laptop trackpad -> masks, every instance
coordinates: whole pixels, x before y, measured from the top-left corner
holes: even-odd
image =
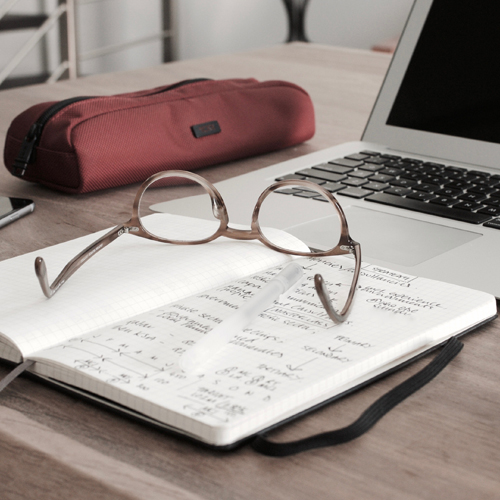
[[[470,231],[462,230],[385,213],[371,209],[349,206],[344,209],[352,238],[361,244],[363,258],[369,261],[370,257],[384,262],[398,264],[404,266],[413,266],[482,236],[481,234]],[[304,234],[300,234],[301,239],[312,241]],[[315,222],[324,226],[324,221],[319,220]],[[317,234],[317,229],[309,228]]]

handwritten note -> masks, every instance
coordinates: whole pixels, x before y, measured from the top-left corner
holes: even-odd
[[[64,342],[34,355],[37,371],[106,397],[166,423],[194,433],[209,432],[214,429],[227,428],[227,439],[252,430],[335,392],[335,388],[402,356],[437,340],[435,335],[450,335],[466,325],[457,323],[457,315],[466,296],[453,292],[454,288],[366,264],[363,268],[351,314],[345,323],[338,325],[329,320],[317,296],[313,283],[315,273],[323,274],[334,303],[341,308],[352,279],[353,263],[351,258],[339,257],[326,259],[299,259],[306,274],[297,287],[266,310],[247,329],[238,333],[222,352],[206,363],[204,372],[188,376],[178,366],[179,357],[205,334],[227,318],[279,271],[280,267],[256,274],[122,321],[85,335]],[[435,325],[442,325],[438,333],[433,329]],[[50,365],[59,367],[56,375]]]

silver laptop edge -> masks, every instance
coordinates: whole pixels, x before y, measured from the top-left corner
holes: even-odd
[[[500,169],[498,158],[500,158],[500,144],[491,143],[446,135],[426,132],[387,125],[387,119],[419,38],[421,30],[434,0],[417,0],[414,4],[397,48],[362,138],[363,141],[386,145],[386,147],[409,154],[417,154],[448,162],[458,162],[471,166],[490,167],[496,169]]]

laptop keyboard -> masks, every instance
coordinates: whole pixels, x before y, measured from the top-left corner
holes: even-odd
[[[369,202],[382,204],[452,219],[473,224],[483,224],[489,227],[500,229],[500,175],[459,167],[430,162],[372,151],[362,151],[359,153],[350,155],[295,172],[277,179],[305,179],[315,182],[336,195],[363,199]],[[321,199],[322,197],[311,191],[294,189],[292,195]]]

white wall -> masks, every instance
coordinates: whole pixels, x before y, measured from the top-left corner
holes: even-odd
[[[162,0],[75,0],[77,31],[77,46],[80,53],[85,54],[103,47],[129,42],[160,33],[162,26],[160,5]],[[81,75],[138,68],[158,64],[162,61],[161,43],[158,39],[152,42],[142,43],[133,47],[100,57],[81,61],[79,67]],[[15,54],[31,36],[35,30],[0,32],[0,68],[5,67]],[[43,70],[43,46],[39,44],[28,55],[14,71],[12,76],[21,76],[38,73]],[[51,12],[57,4],[57,0],[19,0],[15,6],[10,10],[9,14],[26,13]],[[46,42],[48,49],[46,56],[49,70],[54,70],[59,63],[58,33],[57,27],[48,34]],[[0,0],[0,4],[6,0]]]
[[[24,44],[28,39],[32,32],[31,30],[22,32],[18,31],[0,33],[0,68],[4,68],[14,55]],[[42,51],[42,46],[36,46],[21,63],[16,70],[16,74],[26,75],[32,73],[41,72],[43,68],[43,63],[41,59]],[[40,0],[20,0],[12,12],[19,13],[37,13],[41,11],[42,6]],[[3,4],[4,0],[0,0],[0,5]]]
[[[79,53],[83,56],[97,49],[140,40],[155,35],[159,35],[162,29],[161,8],[160,0],[77,0],[77,44]],[[162,52],[161,43],[158,39],[152,41],[144,42],[123,50],[119,50],[100,57],[81,60],[79,64],[79,72],[84,75],[97,73],[126,70],[156,65],[162,62]]]
[[[222,53],[281,43],[286,39],[288,27],[285,8],[280,0],[176,0],[178,25],[178,55],[180,59],[199,57],[215,53]],[[313,42],[367,49],[382,41],[399,36],[409,13],[413,0],[310,0],[306,13],[305,23],[306,35]]]
[[[174,6],[176,33],[176,55],[179,60],[244,50],[281,43],[286,39],[288,28],[285,9],[281,0],[171,0]],[[368,49],[376,43],[400,34],[413,0],[310,0],[306,18],[306,32],[310,40],[314,42]],[[84,54],[99,48],[131,41],[161,33],[160,0],[76,0],[78,45],[79,52]],[[104,56],[80,61],[80,74],[87,74],[132,69],[160,64],[162,57],[161,42],[157,40]],[[0,68],[4,66],[30,33],[0,33]],[[41,50],[37,47],[13,74],[22,75],[39,72]],[[43,8],[53,6],[57,0],[20,0],[12,12],[35,12]],[[49,64],[52,69],[57,65],[56,32],[49,39]]]
[[[187,59],[201,57],[213,54],[227,53],[276,44],[286,40],[287,34],[287,25],[286,12],[281,0],[175,0],[176,34],[176,58],[181,59]]]
[[[309,38],[313,42],[367,49],[380,42],[399,36],[403,28],[414,0],[310,0],[306,20],[306,33]]]

